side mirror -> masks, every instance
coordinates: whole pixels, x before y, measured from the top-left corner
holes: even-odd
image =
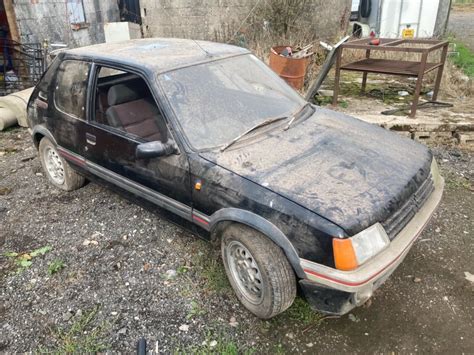
[[[173,140],[169,140],[164,143],[160,141],[155,141],[139,144],[136,148],[136,158],[141,159],[145,159],[158,157],[167,156],[174,154],[178,152],[176,145]]]

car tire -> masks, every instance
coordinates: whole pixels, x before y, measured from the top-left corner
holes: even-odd
[[[54,144],[47,138],[42,138],[39,145],[39,155],[42,167],[50,182],[57,187],[67,191],[72,191],[82,187],[85,183],[85,178],[72,169],[68,163],[60,156]]]
[[[296,295],[296,280],[293,270],[281,248],[264,235],[253,229],[243,225],[234,223],[227,227],[223,232],[221,243],[222,256],[227,276],[239,300],[248,310],[261,319],[269,319],[284,311],[292,305]]]

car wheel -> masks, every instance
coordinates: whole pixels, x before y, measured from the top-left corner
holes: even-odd
[[[69,165],[59,154],[54,144],[47,138],[42,138],[39,145],[39,153],[41,164],[50,182],[57,187],[67,191],[75,190],[83,186],[85,182],[85,178],[72,169]]]
[[[259,318],[268,319],[284,311],[292,305],[296,295],[296,280],[293,270],[281,248],[264,235],[246,226],[239,224],[232,224],[223,231],[221,246],[221,251],[227,276],[238,298],[245,307]]]

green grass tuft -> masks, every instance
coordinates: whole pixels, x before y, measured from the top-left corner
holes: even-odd
[[[64,262],[61,260],[59,258],[48,264],[48,274],[51,275],[52,275],[58,272],[64,268],[65,266]]]
[[[3,253],[3,255],[13,260],[18,267],[17,271],[20,272],[29,267],[33,264],[33,258],[44,255],[53,249],[51,246],[45,246],[34,250],[30,252],[23,253],[11,252],[13,251]]]
[[[309,305],[303,298],[297,297],[291,307],[283,313],[269,321],[275,325],[280,324],[288,324],[288,322],[291,322],[306,326],[314,324],[319,324],[323,319],[323,315],[311,309]]]
[[[462,69],[465,74],[469,77],[474,77],[474,53],[461,42],[455,41],[456,45],[456,50],[458,53],[458,55],[452,57],[453,63],[458,67]]]
[[[199,303],[193,300],[190,305],[191,305],[191,308],[186,317],[186,319],[191,319],[205,314],[206,313],[204,309],[199,305]]]
[[[61,329],[57,329],[53,334],[56,341],[53,349],[40,349],[39,352],[55,353],[60,354],[67,354],[97,353],[107,350],[108,346],[103,340],[108,329],[108,324],[104,322],[98,325],[93,324],[99,308],[98,306],[93,309],[83,313],[83,314],[75,319],[73,324],[67,330]]]
[[[207,288],[211,291],[219,293],[226,293],[231,290],[231,286],[228,280],[220,257],[211,246],[202,242],[202,244],[193,260],[193,264],[197,266],[197,269],[200,275],[206,282]]]
[[[235,341],[228,338],[229,337],[224,335],[218,336],[210,333],[206,336],[206,340],[199,345],[187,346],[182,347],[175,350],[174,353],[175,355],[182,354],[205,355],[211,354],[228,355],[250,355],[255,353],[255,350],[252,348],[240,348]]]

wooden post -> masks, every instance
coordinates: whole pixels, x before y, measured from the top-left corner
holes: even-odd
[[[443,48],[441,56],[441,65],[438,69],[433,93],[432,101],[436,101],[437,99],[438,94],[444,68],[447,55],[448,45],[449,45],[447,42]]]
[[[13,49],[11,55],[13,59],[18,61],[17,74],[20,78],[22,82],[27,80],[29,76],[27,67],[25,62],[17,52],[18,51],[17,46],[21,46],[21,38],[18,30],[18,26],[14,9],[13,0],[4,0],[4,7],[8,23],[9,29],[10,37],[12,41],[17,42],[12,44],[11,48]]]
[[[417,79],[416,86],[413,98],[413,101],[410,114],[409,117],[413,118],[415,117],[419,99],[419,96],[421,91],[423,78],[426,66],[427,59],[428,55],[428,51],[424,51],[422,55],[422,60],[421,58],[420,66]]]
[[[337,105],[337,101],[339,89],[340,73],[341,61],[343,48],[342,46],[337,49],[337,53],[335,79],[334,89],[332,105],[335,106]]]
[[[363,76],[361,90],[361,94],[364,94],[366,89],[366,85],[368,72],[364,71],[366,72],[363,72]],[[370,49],[367,49],[366,52],[366,57],[367,59],[370,58]]]
[[[9,31],[11,39],[19,43],[21,42],[21,39],[18,30],[18,26],[17,24],[15,10],[14,12],[13,0],[4,0],[4,7],[9,27]]]

